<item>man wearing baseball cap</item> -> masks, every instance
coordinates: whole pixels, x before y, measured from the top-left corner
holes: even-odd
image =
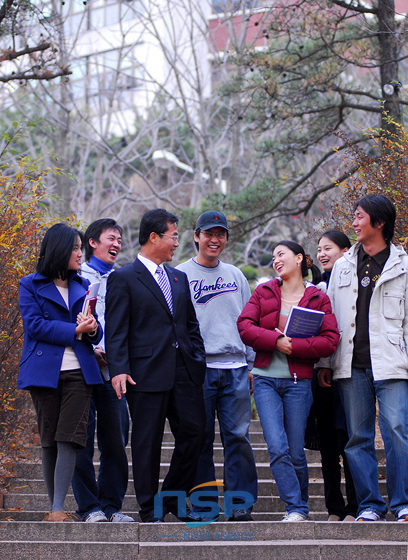
[[[237,267],[220,261],[219,257],[228,240],[228,224],[225,215],[216,211],[206,211],[198,218],[194,235],[194,242],[198,252],[197,256],[176,267],[187,274],[193,302],[204,342],[206,354],[206,376],[203,387],[206,409],[206,440],[200,457],[196,480],[196,485],[216,480],[213,458],[214,426],[216,412],[218,417],[223,438],[224,452],[224,490],[234,491],[234,511],[230,520],[239,521],[248,521],[253,520],[251,513],[252,507],[248,505],[247,495],[253,496],[253,503],[257,498],[257,478],[255,462],[248,436],[251,413],[250,390],[248,367],[252,368],[254,357],[254,351],[242,343],[236,325],[237,319],[251,294],[247,279]],[[207,512],[194,508],[198,519],[205,520]],[[241,499],[238,492],[243,492]]]

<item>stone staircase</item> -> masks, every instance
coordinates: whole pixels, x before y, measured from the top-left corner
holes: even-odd
[[[102,560],[116,558],[120,560],[153,559],[192,559],[233,558],[237,553],[245,555],[245,559],[316,560],[355,560],[408,560],[408,525],[399,523],[328,523],[324,503],[319,452],[307,452],[310,481],[310,506],[312,522],[284,524],[279,522],[285,511],[271,475],[268,456],[259,421],[252,421],[250,436],[257,464],[259,483],[259,498],[254,508],[254,522],[240,523],[223,521],[223,516],[218,522],[192,529],[169,514],[166,518],[166,523],[157,525],[136,523],[126,524],[43,523],[42,519],[49,506],[42,477],[39,448],[32,448],[28,459],[18,464],[16,476],[0,510],[0,560],[48,560],[83,559]],[[129,486],[122,510],[132,515],[138,521],[137,506],[134,494],[131,468]],[[162,453],[162,475],[167,471],[172,451],[172,435],[166,431]],[[218,436],[215,448],[216,477],[222,479],[222,448]],[[378,450],[380,485],[385,495],[384,450]],[[67,497],[65,507],[72,512],[76,506],[72,492]]]

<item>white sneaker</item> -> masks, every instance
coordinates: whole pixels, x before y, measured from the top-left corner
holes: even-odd
[[[372,510],[367,509],[363,511],[357,516],[356,521],[358,522],[362,522],[369,521],[367,522],[376,521],[383,521],[386,519],[382,515]]]
[[[405,507],[399,511],[397,517],[397,521],[400,522],[408,522],[408,507]]]
[[[116,511],[118,512],[114,512],[109,518],[110,523],[111,522],[122,523],[128,523],[135,522],[135,520],[130,516],[125,514],[120,511]]]
[[[83,519],[83,522],[91,523],[104,522],[108,522],[107,518],[102,510],[98,510],[90,513]]]
[[[283,522],[299,522],[306,521],[310,518],[298,512],[289,512],[291,513],[286,513],[281,520]]]

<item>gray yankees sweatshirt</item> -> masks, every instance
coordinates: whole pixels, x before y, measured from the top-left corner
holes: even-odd
[[[247,362],[249,369],[252,369],[255,354],[252,348],[245,346],[240,338],[236,324],[238,317],[252,294],[247,280],[243,274],[237,267],[220,261],[216,267],[204,267],[191,259],[176,267],[187,274],[192,298],[205,346],[207,364],[211,367],[211,362]]]

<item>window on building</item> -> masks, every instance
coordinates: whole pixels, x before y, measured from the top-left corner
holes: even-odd
[[[85,3],[81,0],[67,0],[63,6],[63,15],[66,19],[68,35],[75,35],[79,27],[84,30],[99,29],[108,26],[117,24],[121,21],[128,21],[136,18],[141,9],[141,4],[140,0],[87,0]]]
[[[118,109],[127,108],[129,103],[132,102],[134,94],[141,88],[143,75],[142,70],[134,57],[128,57],[119,49],[113,49],[109,51],[93,54],[76,59],[71,66],[73,74],[70,78],[72,97],[76,103],[90,105],[97,103],[100,111],[104,113],[113,102]]]
[[[258,0],[212,0],[213,13],[234,12],[243,8],[244,7],[249,8],[247,9],[258,7]]]

